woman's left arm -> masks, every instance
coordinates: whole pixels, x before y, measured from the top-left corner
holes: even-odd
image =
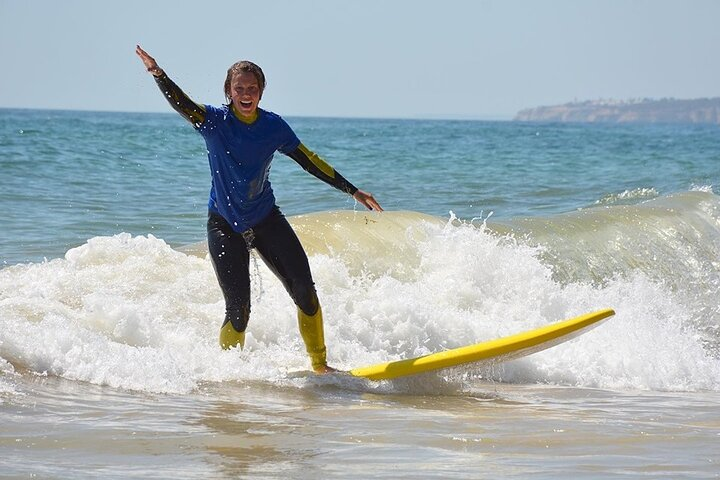
[[[383,211],[380,205],[370,193],[360,190],[347,180],[330,165],[315,153],[310,150],[301,143],[297,148],[285,154],[297,162],[303,169],[337,189],[353,196],[354,199],[370,210]]]

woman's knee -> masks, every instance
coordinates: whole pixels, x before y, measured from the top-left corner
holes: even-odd
[[[319,303],[314,285],[305,283],[299,283],[293,285],[291,293],[295,304],[306,314],[310,316],[315,315],[319,307]]]

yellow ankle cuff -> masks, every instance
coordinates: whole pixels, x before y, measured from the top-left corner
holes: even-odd
[[[239,332],[235,330],[231,322],[227,321],[222,327],[220,331],[219,341],[221,348],[226,350],[235,347],[243,348],[245,341],[245,332]]]

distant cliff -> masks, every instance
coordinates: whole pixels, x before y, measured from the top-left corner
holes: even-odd
[[[547,106],[526,109],[519,111],[513,119],[519,121],[626,123],[632,122],[643,123],[691,123],[720,124],[720,98],[690,99],[692,100],[662,99],[658,100],[648,99],[632,100],[628,101],[600,100],[568,103],[563,105]]]

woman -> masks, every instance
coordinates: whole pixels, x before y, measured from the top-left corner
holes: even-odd
[[[306,255],[296,235],[277,206],[268,175],[274,152],[279,151],[299,163],[305,170],[338,189],[351,195],[368,209],[382,211],[381,207],[371,194],[359,190],[318,156],[303,145],[289,126],[280,116],[258,107],[266,82],[262,70],[252,62],[241,61],[228,68],[224,89],[228,104],[220,107],[196,104],[170,79],[149,54],[137,45],[136,52],[174,109],[190,122],[205,139],[212,178],[207,226],[209,251],[226,304],[226,315],[220,331],[221,348],[243,347],[250,309],[249,251],[254,247],[267,265],[282,282],[298,309],[299,328],[315,372],[324,373],[335,370],[327,366],[322,315]]]

